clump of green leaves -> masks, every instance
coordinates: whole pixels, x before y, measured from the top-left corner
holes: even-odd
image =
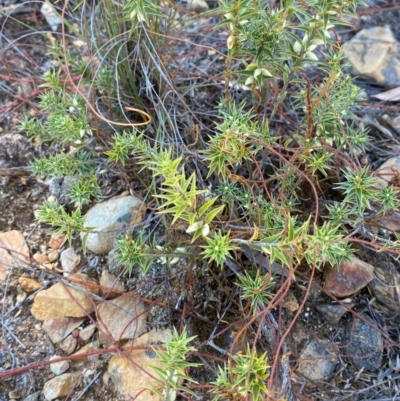
[[[230,238],[230,233],[225,234],[225,235],[220,232],[219,233],[215,233],[213,237],[206,238],[207,244],[202,246],[203,250],[202,255],[210,262],[215,261],[218,266],[223,267],[226,258],[231,257],[230,252],[239,248],[231,243]]]
[[[69,213],[60,205],[46,201],[36,210],[36,215],[39,222],[46,223],[54,227],[53,234],[58,235],[65,233],[70,245],[73,237],[74,232],[79,231],[88,233],[91,229],[84,226],[84,215],[82,215],[80,208],[76,208],[72,213]]]
[[[77,150],[69,153],[62,152],[45,158],[36,159],[32,164],[31,168],[33,175],[45,175],[49,178],[54,177],[67,177],[70,183],[68,190],[69,200],[80,208],[83,204],[87,204],[94,198],[98,197],[101,193],[96,174],[96,161],[93,153],[84,149],[87,141],[92,136],[92,129],[89,122],[91,117],[83,100],[78,96],[69,94],[65,89],[62,83],[59,71],[49,71],[44,74],[44,83],[40,86],[51,89],[40,95],[39,105],[46,115],[44,122],[33,118],[26,118],[21,121],[19,129],[27,134],[30,138],[57,145],[77,147]]]
[[[199,258],[208,269],[223,269],[229,258],[238,257],[249,247],[285,267],[310,265],[321,269],[326,265],[338,266],[354,254],[347,236],[364,227],[365,217],[387,215],[400,208],[398,192],[391,186],[382,189],[367,167],[360,168],[357,158],[368,147],[368,132],[358,126],[354,113],[361,92],[343,72],[344,55],[336,46],[332,28],[346,24],[360,2],[356,0],[334,1],[311,0],[306,3],[289,0],[274,6],[263,0],[221,0],[216,13],[223,17],[218,26],[228,30],[225,78],[228,84],[244,84],[254,96],[245,103],[225,98],[220,102],[213,132],[206,138],[201,134],[189,148],[186,139],[166,132],[173,125],[180,127],[179,116],[173,123],[160,102],[153,115],[160,127],[151,127],[145,134],[136,130],[114,134],[105,153],[109,163],[128,172],[138,159],[141,171],[134,171],[148,188],[148,197],[165,226],[166,238],[161,244],[142,235],[134,237],[128,232],[116,242],[116,259],[130,275],[136,266],[146,275],[155,260],[170,266],[184,259],[195,263]],[[72,145],[78,148],[74,153],[61,153],[33,162],[32,173],[71,178],[70,197],[78,208],[70,215],[59,205],[45,203],[38,211],[38,220],[54,225],[57,233],[66,232],[70,240],[75,231],[85,230],[80,207],[100,192],[97,180],[97,156],[86,146],[92,134],[91,115],[82,99],[69,93],[59,70],[45,73],[44,93],[40,96],[43,119],[23,119],[21,127],[29,136],[51,144]],[[123,6],[110,2],[101,2],[103,12],[117,16],[115,22],[107,20],[105,28],[113,47],[104,52],[103,65],[93,68],[95,88],[112,110],[112,98],[125,101],[123,91],[130,94],[129,102],[145,108],[140,86],[145,77],[147,96],[151,91],[147,84],[154,79],[159,94],[166,93],[162,67],[156,66],[151,73],[145,67],[160,60],[153,36],[171,38],[158,33],[164,22],[161,1],[127,0]],[[267,396],[268,357],[247,344],[245,352],[235,355],[219,371],[213,392],[216,400],[227,398],[261,400]],[[156,351],[165,368],[153,368],[159,379],[155,392],[165,401],[174,399],[177,392],[197,395],[181,384],[182,379],[193,382],[187,371],[197,365],[186,361],[187,354],[196,350],[190,344],[193,338],[175,331],[172,340]],[[253,314],[270,304],[275,278],[258,270],[255,274],[246,270],[235,279],[241,298],[249,301]],[[84,64],[73,60],[72,55],[56,45],[53,50],[56,57],[84,78],[90,75]],[[381,245],[386,249],[400,249],[399,238]],[[179,231],[184,244],[177,246],[172,230]],[[139,52],[146,47],[151,57],[142,59]],[[127,31],[131,37],[121,45],[120,39]],[[133,68],[132,59],[141,67],[140,72]],[[180,92],[179,85],[172,92]]]
[[[50,71],[45,73],[43,77],[45,82],[40,86],[52,89],[45,92],[39,96],[40,99],[39,106],[47,116],[44,122],[38,120],[33,118],[25,118],[20,125],[20,130],[26,133],[32,138],[39,138],[41,141],[65,145],[70,144],[79,145],[87,138],[92,135],[92,128],[90,124],[91,117],[83,100],[78,96],[69,94],[64,88],[60,76],[60,72]]]
[[[157,255],[151,254],[151,248],[141,235],[140,235],[133,239],[131,235],[128,231],[123,238],[117,240],[115,251],[116,249],[115,259],[119,265],[125,266],[127,275],[130,275],[135,267],[140,267],[143,275],[147,273]]]
[[[263,308],[268,304],[271,299],[273,295],[269,290],[275,285],[276,281],[274,277],[267,273],[262,275],[257,269],[256,275],[252,275],[247,272],[244,273],[244,275],[239,276],[239,282],[235,284],[240,287],[242,292],[241,299],[249,299],[252,307],[253,314],[256,314],[259,308]]]
[[[216,126],[217,133],[211,137],[206,150],[203,152],[207,155],[206,160],[210,161],[209,166],[208,178],[215,172],[221,176],[225,181],[228,167],[236,166],[247,160],[251,160],[251,155],[258,152],[262,148],[254,143],[259,139],[270,141],[268,127],[263,128],[254,122],[254,116],[249,112],[244,110],[245,103],[237,105],[232,101],[227,104],[221,103],[219,107],[221,117],[224,121]]]
[[[156,194],[155,197],[162,199],[163,203],[160,206],[159,214],[170,214],[172,217],[172,224],[179,220],[189,223],[186,232],[192,234],[192,242],[202,236],[207,237],[210,232],[210,224],[216,217],[224,209],[224,205],[214,206],[217,201],[218,197],[207,197],[208,191],[204,189],[201,190],[197,188],[196,173],[192,173],[188,178],[186,175],[184,166],[181,166],[182,157],[173,160],[171,149],[167,151],[154,149],[150,157],[142,156],[142,163],[154,172],[155,177],[159,175],[164,179],[161,189],[161,194]]]
[[[233,356],[232,366],[224,365],[224,368],[219,367],[218,377],[213,384],[217,386],[211,392],[217,395],[212,399],[215,401],[224,400],[228,395],[234,399],[248,398],[254,401],[262,400],[269,393],[266,385],[266,381],[268,377],[268,361],[266,353],[258,356],[256,351],[251,349],[248,344],[246,352]]]
[[[105,152],[111,162],[119,163],[125,165],[128,158],[132,155],[138,157],[142,155],[147,151],[147,144],[142,134],[140,134],[137,130],[133,130],[131,133],[124,131],[120,134],[114,135],[114,142],[111,146],[111,149]]]
[[[150,390],[155,393],[164,401],[171,401],[175,400],[177,392],[189,394],[196,397],[196,393],[181,384],[185,381],[195,383],[197,382],[187,374],[187,370],[192,367],[198,367],[199,363],[188,362],[186,359],[188,353],[197,351],[195,347],[189,345],[196,336],[188,337],[186,330],[185,328],[180,335],[175,328],[171,340],[166,343],[163,349],[159,349],[153,348],[159,358],[161,367],[157,366],[150,366],[150,369],[154,371],[158,377],[159,382]]]

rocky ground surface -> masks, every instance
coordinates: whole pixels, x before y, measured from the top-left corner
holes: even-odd
[[[169,268],[160,259],[143,278],[135,270],[128,276],[115,262],[114,240],[133,221],[145,228],[150,224],[141,213],[142,197],[115,183],[112,189],[118,192],[89,208],[85,224],[97,230],[88,237],[86,254],[78,236],[69,244],[64,235],[52,236],[50,228],[36,222],[34,212],[42,201],[54,196],[54,184],[30,176],[26,169],[34,158],[45,154],[46,148],[32,143],[16,129],[22,116],[36,114],[33,103],[39,78],[28,74],[17,80],[7,79],[9,67],[40,71],[49,61],[45,53],[45,41],[29,35],[21,41],[21,47],[8,45],[20,35],[2,13],[2,35],[10,41],[0,41],[7,62],[0,66],[0,291],[1,300],[0,373],[0,400],[121,400],[136,396],[136,400],[157,400],[156,396],[145,389],[153,379],[148,367],[159,363],[151,347],[165,343],[170,338],[172,326],[187,327],[190,335],[197,335],[196,346],[201,350],[203,370],[192,373],[202,386],[215,379],[218,361],[229,348],[235,335],[235,319],[241,319],[232,308],[224,321],[222,305],[226,289],[220,285],[230,274],[219,272],[216,277],[202,266],[188,266],[182,262]],[[337,269],[317,274],[309,291],[307,278],[299,276],[272,317],[286,328],[296,318],[286,341],[290,357],[289,378],[294,389],[306,399],[321,400],[394,399],[400,390],[400,264],[389,255],[363,248],[354,259]],[[374,2],[373,7],[361,10],[359,19],[339,35],[356,81],[365,91],[366,99],[358,113],[360,122],[370,127],[375,140],[367,158],[384,185],[400,172],[400,29],[397,22],[400,18],[400,6],[395,3]],[[378,235],[400,230],[400,220],[381,221],[381,227],[371,227],[370,231]],[[12,14],[17,18],[44,26],[39,14],[26,9]],[[200,399],[208,399],[201,387],[198,391]],[[215,332],[228,329],[214,341]]]

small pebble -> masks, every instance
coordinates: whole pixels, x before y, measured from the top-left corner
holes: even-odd
[[[36,291],[42,287],[42,284],[41,284],[37,281],[33,279],[27,278],[29,277],[23,277],[23,276],[19,278],[18,281],[23,291],[30,293]]]
[[[37,261],[39,264],[43,264],[49,261],[48,255],[42,253],[40,254],[35,254],[33,255],[33,259]]]
[[[65,361],[56,362],[51,364],[50,367],[51,371],[56,375],[60,375],[68,370],[70,365],[69,365],[68,361],[65,360]],[[50,361],[55,359],[59,359],[61,357],[56,355],[50,358]]]
[[[94,324],[90,324],[79,332],[79,338],[83,341],[88,341],[94,333],[96,329],[96,325]]]
[[[74,351],[77,345],[77,339],[71,335],[70,335],[64,339],[60,344],[60,348],[68,355],[72,354]]]
[[[27,295],[24,291],[21,291],[23,290],[19,288],[19,285],[17,289],[18,295],[17,293],[16,299],[17,303],[21,303],[26,299]]]
[[[51,251],[48,255],[48,259],[50,262],[54,262],[58,260],[59,256],[59,254],[58,250],[55,250]]]
[[[10,399],[18,399],[22,396],[18,393],[20,392],[14,391],[10,391],[8,395]]]
[[[66,235],[65,234],[61,234],[57,236],[52,235],[48,244],[50,248],[55,249],[59,249],[65,243],[66,239]]]

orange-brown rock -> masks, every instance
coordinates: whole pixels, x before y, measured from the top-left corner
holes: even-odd
[[[325,288],[326,291],[337,297],[342,298],[350,296],[356,293],[367,285],[374,277],[374,266],[362,261],[356,257],[352,257],[351,261],[344,262],[337,268],[332,268],[327,271],[325,278],[326,283]]]
[[[4,281],[6,278],[10,268],[13,266],[17,266],[22,265],[29,266],[29,248],[22,233],[16,230],[5,232],[0,232],[0,281]]]
[[[163,365],[154,351],[150,347],[159,345],[171,340],[171,330],[167,330],[157,331],[153,330],[147,333],[135,340],[130,342],[124,346],[125,352],[115,356],[110,360],[108,368],[108,373],[116,389],[123,394],[134,397],[136,401],[158,401],[159,397],[146,389],[152,386],[154,374],[149,368],[149,366],[155,366],[163,369]],[[149,346],[149,350],[143,349],[131,349],[136,346]]]
[[[36,291],[42,287],[42,284],[35,280],[30,278],[21,276],[18,281],[21,286],[22,290],[28,293],[30,293]]]
[[[136,338],[144,334],[147,330],[145,323],[146,317],[146,308],[143,302],[129,296],[122,296],[103,303],[98,307],[97,312],[99,325],[98,326],[100,334],[100,341],[104,343]]]
[[[94,302],[90,295],[91,293],[98,294],[98,287],[95,281],[82,274],[76,274],[68,278],[68,281],[71,281],[72,286],[68,285],[67,281],[58,283],[46,290],[41,291],[35,296],[33,305],[31,311],[35,318],[42,320],[54,318],[69,317],[83,317],[93,312],[94,308]]]

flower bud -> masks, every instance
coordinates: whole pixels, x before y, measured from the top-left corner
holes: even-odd
[[[300,42],[296,41],[293,46],[293,49],[296,54],[300,54],[300,53],[302,49],[302,44],[301,46]]]
[[[235,36],[231,35],[230,35],[227,40],[227,45],[228,49],[232,49],[236,42],[236,40]]]
[[[249,86],[253,84],[255,80],[253,76],[249,77],[248,77],[245,82],[245,86]]]
[[[306,58],[307,58],[314,61],[318,61],[318,57],[313,53],[308,51],[307,53],[306,51]]]
[[[246,67],[246,71],[253,71],[257,68],[257,64],[252,63],[250,64]]]

